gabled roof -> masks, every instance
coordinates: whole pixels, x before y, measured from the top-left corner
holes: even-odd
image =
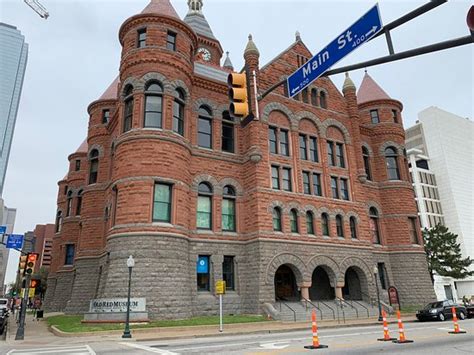
[[[115,79],[109,86],[99,99],[100,100],[112,100],[117,98],[118,86],[119,82],[119,78],[118,75]]]
[[[298,44],[301,43],[311,56],[312,56],[311,52],[304,43],[301,39],[302,38],[298,35],[296,38],[295,42],[294,42],[288,47],[282,51],[271,60],[260,68],[260,71],[264,70],[264,69],[272,64],[278,60],[278,59],[291,50]]]
[[[151,0],[150,2],[141,13],[144,14],[149,13],[161,15],[164,15],[180,19],[176,11],[170,2],[170,0]]]
[[[366,72],[363,79],[361,84],[357,93],[357,100],[358,104],[360,104],[371,101],[378,100],[391,99],[387,93],[374,81],[370,75]]]

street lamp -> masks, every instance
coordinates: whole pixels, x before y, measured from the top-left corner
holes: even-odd
[[[122,338],[132,338],[130,331],[129,323],[130,317],[130,306],[131,286],[131,281],[132,269],[135,265],[135,262],[132,256],[131,254],[127,260],[127,266],[129,271],[128,290],[127,307],[126,320],[124,332],[122,336]]]
[[[382,310],[380,300],[379,290],[378,285],[378,270],[377,266],[374,266],[373,273],[374,273],[376,289],[377,298],[378,308],[379,314],[378,321],[382,321],[383,319],[382,314]]]

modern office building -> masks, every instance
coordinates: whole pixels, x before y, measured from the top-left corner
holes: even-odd
[[[448,227],[450,231],[458,235],[458,241],[461,245],[463,257],[474,259],[474,237],[473,233],[474,199],[474,190],[472,180],[474,173],[474,124],[472,120],[455,115],[436,107],[430,107],[419,113],[417,124],[406,130],[406,147],[410,162],[410,172],[416,196],[421,227],[429,229],[440,223]],[[474,293],[474,277],[470,277],[463,280],[457,280],[447,277],[435,276],[435,289],[438,299],[460,299],[464,296],[471,297]]]
[[[1,80],[0,91],[0,196],[2,195],[11,146],[19,104],[27,60],[28,54],[28,45],[25,41],[24,37],[16,27],[0,22],[0,76]]]
[[[260,118],[244,125],[229,113],[227,76],[234,68],[203,14],[201,0],[188,0],[189,12],[182,20],[168,0],[152,0],[142,13],[133,15],[122,24],[119,33],[122,54],[118,76],[100,98],[89,105],[88,136],[76,151],[69,155],[68,173],[58,184],[56,230],[45,305],[49,309],[75,313],[87,311],[91,299],[125,297],[127,293],[127,258],[132,254],[135,260],[132,284],[133,297],[146,297],[146,309],[151,318],[181,318],[215,313],[219,303],[214,295],[216,280],[226,280],[225,311],[229,313],[261,313],[263,305],[282,301],[355,299],[365,303],[376,298],[376,279],[383,299],[388,303],[387,286],[397,287],[402,305],[424,303],[435,297],[429,277],[404,150],[405,135],[401,117],[402,103],[392,98],[366,73],[358,92],[348,75],[340,92],[329,78],[320,78],[292,99],[281,86],[260,101]],[[306,62],[312,55],[297,33],[294,43],[263,66],[259,62],[260,54],[251,35],[243,54],[246,66],[257,74],[258,87],[262,92]]]

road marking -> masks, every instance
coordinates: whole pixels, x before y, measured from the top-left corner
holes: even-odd
[[[264,348],[265,349],[269,349],[273,350],[277,349],[277,350],[286,348],[287,346],[291,345],[286,342],[274,342],[272,343],[260,343],[260,347]]]
[[[179,353],[177,353],[162,349],[148,347],[148,346],[131,343],[130,343],[123,342],[119,344],[125,345],[130,347],[135,348],[142,350],[148,351],[149,352],[156,353],[164,355],[179,355]]]
[[[88,345],[76,345],[78,346],[60,347],[47,347],[41,348],[19,349],[13,349],[8,352],[7,355],[16,354],[32,355],[37,354],[59,354],[63,353],[63,354],[67,353],[77,355],[97,355]]]

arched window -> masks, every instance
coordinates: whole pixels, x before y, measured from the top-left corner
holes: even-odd
[[[223,192],[222,215],[222,231],[229,231],[233,232],[236,231],[236,201],[236,195],[235,190],[232,186],[228,185],[224,187]]]
[[[372,238],[374,244],[380,244],[381,242],[380,236],[379,221],[379,217],[377,209],[373,207],[371,207],[369,211],[370,223],[370,227]]]
[[[290,222],[291,232],[294,233],[298,233],[298,220],[297,211],[294,209],[293,208],[290,212]]]
[[[144,123],[144,127],[158,128],[162,128],[162,98],[163,90],[161,85],[157,82],[154,81],[147,84],[145,88],[145,106]]]
[[[357,233],[356,222],[356,218],[352,216],[351,216],[349,220],[350,224],[351,238],[353,239],[357,239]]]
[[[323,91],[321,91],[320,94],[320,107],[326,109],[327,107],[327,100],[326,93]]]
[[[94,149],[90,152],[89,157],[90,164],[89,177],[89,184],[93,184],[97,182],[98,173],[99,161],[99,153],[97,149]]]
[[[314,217],[312,212],[310,211],[309,210],[306,214],[306,220],[307,234],[315,235],[314,234]]]
[[[184,113],[185,99],[185,95],[182,89],[178,88],[175,93],[175,98],[173,104],[173,131],[177,133],[182,136],[184,136]]]
[[[344,230],[343,219],[341,215],[337,215],[336,218],[336,224],[337,236],[343,238],[344,238]]]
[[[128,131],[132,128],[133,112],[133,86],[131,85],[127,85],[124,90],[124,115],[123,128],[123,132],[127,132]]]
[[[69,191],[67,195],[67,202],[66,217],[69,217],[71,215],[72,209],[72,191]]]
[[[391,180],[400,180],[399,167],[398,168],[397,156],[398,156],[395,148],[391,147],[389,147],[385,149],[385,158],[386,162],[388,179]]]
[[[282,231],[281,214],[281,210],[279,207],[275,207],[273,210],[273,230],[276,231]]]
[[[211,109],[206,106],[202,106],[199,108],[198,125],[198,146],[205,148],[212,149],[212,113]]]
[[[318,106],[318,96],[317,89],[313,88],[312,90],[311,88],[311,104],[314,106]]]
[[[363,146],[362,149],[362,151],[364,166],[367,179],[368,180],[372,180],[370,165],[370,156],[367,147]]]
[[[197,219],[197,229],[203,229],[212,230],[212,197],[213,191],[211,186],[208,183],[204,182],[199,184],[198,191]]]
[[[327,213],[322,213],[321,218],[321,222],[322,232],[323,236],[330,236],[329,225],[329,217]]]
[[[82,196],[83,192],[81,189],[78,193],[76,205],[76,216],[79,216],[81,214],[82,202]]]
[[[309,95],[308,88],[306,88],[302,90],[302,101],[305,103],[309,103]]]
[[[222,147],[222,151],[234,153],[234,119],[229,113],[229,111],[223,111],[222,116],[222,137],[221,141]]]
[[[56,217],[56,223],[55,232],[57,233],[61,231],[62,223],[62,211],[58,211]]]

